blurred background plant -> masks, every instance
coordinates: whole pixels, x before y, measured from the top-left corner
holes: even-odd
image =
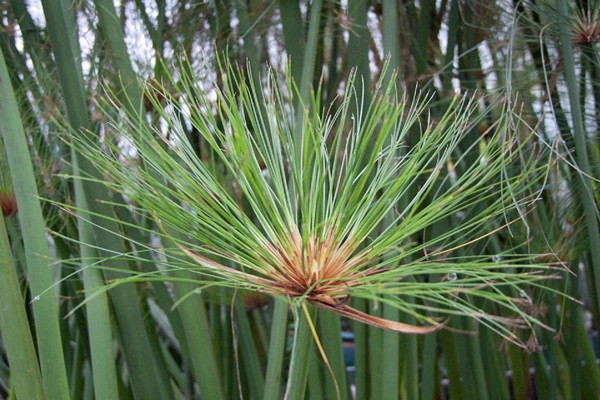
[[[600,232],[598,226],[600,77],[598,1],[502,1],[450,0],[432,1],[269,1],[245,0],[186,2],[155,0],[34,1],[12,0],[0,4],[0,46],[8,74],[1,77],[3,122],[4,160],[20,154],[35,172],[31,177],[13,173],[25,167],[10,165],[13,188],[31,183],[48,202],[19,202],[17,218],[6,217],[11,263],[23,304],[16,307],[29,325],[3,324],[0,395],[50,399],[282,398],[290,356],[300,368],[290,398],[337,398],[336,382],[342,397],[429,399],[588,399],[600,397],[597,332],[600,300]],[[240,79],[265,87],[268,67],[286,77],[285,66],[290,59],[289,80],[295,83],[299,98],[319,115],[332,103],[337,107],[354,69],[358,82],[356,98],[368,105],[376,82],[393,83],[398,93],[412,95],[416,88],[433,93],[427,108],[431,124],[439,121],[459,92],[476,100],[468,131],[451,156],[467,165],[480,162],[485,136],[510,109],[518,111],[519,123],[511,127],[524,138],[534,132],[538,138],[521,151],[525,160],[545,161],[547,173],[542,185],[530,188],[540,199],[522,221],[473,244],[468,254],[493,254],[499,262],[505,254],[548,254],[547,263],[560,261],[573,272],[545,285],[566,295],[530,288],[521,293],[530,313],[557,331],[536,328],[537,346],[524,350],[467,318],[453,317],[451,327],[478,333],[471,336],[445,329],[426,336],[401,335],[320,311],[312,317],[338,382],[333,381],[306,328],[298,327],[305,334],[306,352],[292,353],[293,321],[286,302],[254,293],[214,287],[197,291],[189,271],[176,271],[167,279],[145,278],[104,291],[96,289],[129,275],[156,271],[145,253],[156,245],[151,219],[132,211],[129,198],[107,190],[100,182],[108,178],[91,160],[66,145],[73,138],[108,152],[100,140],[121,140],[113,135],[130,115],[164,133],[169,129],[160,113],[181,95],[177,82],[184,76],[200,78],[193,84],[214,112],[215,131],[229,124],[217,111],[218,94],[231,81],[216,59],[241,66]],[[20,371],[8,365],[12,348],[7,329],[13,338],[28,330],[37,346],[27,357],[39,360],[41,381],[33,394],[19,394]],[[487,206],[469,204],[463,213],[455,213],[410,236],[415,248],[450,231],[463,218],[475,215]],[[219,168],[215,151],[195,123],[177,125],[199,159],[214,168]],[[415,325],[415,317],[389,306],[358,299],[351,305],[371,315]],[[467,172],[447,164],[431,196],[444,189],[444,185]],[[7,141],[7,136],[22,134],[29,156]],[[421,131],[417,128],[407,133],[406,152],[418,144]],[[503,173],[509,178],[522,169],[517,158]],[[46,252],[26,249],[43,235]],[[64,116],[73,129],[66,133],[56,121]],[[402,211],[411,200],[408,195],[398,200],[397,209]],[[412,257],[437,253],[439,249],[426,247]],[[349,112],[358,116],[362,105],[356,101]],[[382,65],[389,56],[390,69],[398,74],[387,74]],[[6,107],[14,93],[17,113]],[[30,223],[37,214],[40,210],[44,223]],[[301,107],[287,103],[290,114]],[[97,107],[111,102],[123,107]],[[320,87],[312,101],[310,89]],[[184,53],[187,63],[177,63]],[[93,268],[100,259],[104,268]]]

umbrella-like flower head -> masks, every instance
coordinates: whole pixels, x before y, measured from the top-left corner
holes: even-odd
[[[477,102],[458,98],[435,119],[427,113],[428,101],[418,96],[398,99],[392,87],[377,86],[368,107],[357,95],[351,78],[339,99],[323,112],[317,92],[308,105],[295,98],[293,84],[281,88],[274,73],[265,78],[263,86],[237,78],[240,71],[228,70],[225,88],[215,88],[216,101],[199,88],[196,78],[184,75],[175,83],[178,94],[153,96],[156,86],[149,87],[146,99],[167,98],[167,105],[155,102],[156,119],[150,124],[136,115],[122,115],[112,121],[116,138],[104,153],[95,152],[83,142],[75,144],[106,171],[108,187],[127,196],[136,211],[154,218],[165,243],[176,243],[165,262],[172,267],[198,271],[198,284],[250,289],[301,300],[365,323],[402,332],[427,333],[443,327],[442,320],[451,315],[465,315],[475,318],[512,341],[520,342],[511,325],[528,326],[541,323],[523,306],[528,288],[540,288],[546,266],[537,264],[532,256],[507,253],[499,257],[486,254],[480,240],[495,235],[514,222],[520,224],[535,200],[533,189],[542,173],[528,142],[517,140],[514,113],[509,109],[483,134],[475,136]],[[368,315],[349,306],[352,298],[362,298],[388,304],[414,317],[423,326],[413,326]],[[191,143],[188,132],[196,134]]]

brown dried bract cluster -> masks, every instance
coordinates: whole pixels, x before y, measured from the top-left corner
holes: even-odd
[[[0,193],[0,206],[2,213],[4,217],[10,217],[16,214],[18,209],[15,194],[10,192],[8,193]]]
[[[364,277],[386,271],[368,266],[371,261],[367,251],[358,251],[358,245],[350,240],[338,241],[334,230],[329,230],[323,238],[318,239],[313,235],[304,243],[299,233],[295,231],[280,243],[271,243],[266,246],[268,257],[263,256],[266,275],[258,276],[226,266],[195,253],[181,246],[183,251],[201,265],[227,273],[259,287],[262,292],[305,300],[315,306],[326,309],[348,318],[381,328],[399,332],[415,334],[426,334],[441,329],[445,324],[437,324],[430,326],[415,326],[372,316],[353,308],[348,305],[351,287],[360,285]]]
[[[582,45],[600,43],[600,18],[595,18],[590,15],[583,14],[577,17],[572,27],[572,44],[577,45]]]

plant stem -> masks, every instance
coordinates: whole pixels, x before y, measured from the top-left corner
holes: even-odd
[[[5,224],[4,217],[0,216],[0,276],[3,276],[0,280],[0,330],[3,340],[3,346],[7,354],[10,370],[11,383],[14,387],[16,397],[24,399],[44,399],[43,384],[30,328],[25,310],[25,305],[20,292],[20,286],[17,277]]]
[[[288,308],[288,303],[284,300],[275,298],[273,317],[269,345],[267,367],[263,400],[277,400],[281,398],[281,383],[283,359],[287,334]]]
[[[128,368],[131,387],[136,397],[147,399],[161,399],[173,397],[167,373],[153,349],[151,337],[145,326],[143,313],[136,287],[129,285],[122,285],[111,290],[110,297],[116,318],[121,345]],[[71,12],[64,1],[42,1],[48,31],[58,67],[59,76],[70,125],[78,135],[89,135],[90,122],[88,118],[87,101],[83,84],[83,74],[79,63],[80,53],[76,35],[76,23]],[[114,271],[126,271],[129,267],[126,262],[111,257],[123,249],[123,241],[113,233],[121,231],[116,220],[99,217],[92,217],[99,256],[111,260],[107,265],[113,268],[104,272],[105,279],[116,279],[124,275]],[[98,182],[82,181],[87,204],[94,215],[114,215],[108,194],[99,182],[103,179],[100,172],[84,157],[74,154],[80,170],[97,178]],[[91,137],[85,136],[83,140],[92,141]]]
[[[180,304],[177,308],[180,314],[185,337],[186,344],[189,352],[192,370],[197,383],[198,383],[203,398],[216,400],[225,398],[223,394],[219,370],[214,353],[214,345],[211,336],[210,327],[204,302],[200,296],[191,296]],[[178,298],[184,297],[196,288],[193,284],[185,282],[177,282],[173,287]],[[174,276],[190,279],[190,273],[186,271],[178,271]]]
[[[243,300],[238,295],[235,300],[234,310],[235,312],[235,320],[237,328],[236,336],[238,343],[241,365],[246,372],[247,380],[247,387],[250,398],[260,398],[264,391],[265,379],[253,335],[247,313],[244,307]]]
[[[324,378],[325,390],[325,397],[329,399],[335,399],[338,389],[342,399],[350,398],[349,387],[347,380],[344,359],[341,321],[339,316],[326,310],[318,310],[318,320],[320,337],[325,350],[333,372],[333,378],[326,370]]]
[[[138,78],[133,69],[125,43],[123,30],[115,9],[114,2],[109,0],[94,0],[98,13],[99,25],[106,39],[114,63],[116,68],[119,72],[123,93],[128,101],[124,101],[125,106],[130,107],[130,112],[134,113],[139,112],[138,108],[142,98],[142,91],[139,83]]]
[[[34,298],[33,307],[35,328],[38,333],[37,340],[41,370],[45,391],[49,398],[58,400],[70,398],[59,323],[58,304],[52,288],[54,283],[48,261],[49,255],[43,215],[41,210],[33,167],[25,134],[3,54],[0,51],[0,93],[2,97],[0,104],[0,129],[13,182],[19,182],[14,187],[19,209],[19,219],[23,236],[29,281]]]
[[[287,54],[289,54],[292,74],[299,84],[302,73],[306,44],[305,39],[304,24],[298,3],[293,1],[279,0],[279,5],[285,46]]]
[[[296,324],[294,345],[292,350],[292,354],[288,384],[286,391],[286,398],[290,400],[304,400],[307,383],[309,362],[313,348],[313,341],[312,334],[306,314],[301,314],[296,317]],[[316,314],[314,307],[310,307],[309,315],[312,320]]]
[[[433,333],[425,337],[422,355],[422,376],[421,381],[422,389],[420,398],[423,400],[433,400],[437,387],[436,381],[437,377],[436,371],[437,361],[436,348],[437,350],[437,337],[438,333]]]
[[[397,4],[396,0],[385,0],[383,3],[383,44],[386,57],[389,57],[389,68],[386,72],[384,84],[387,86],[390,79],[396,79],[396,90],[401,90],[401,83],[399,78],[400,60],[400,51]],[[382,340],[383,352],[381,360],[382,379],[386,384],[382,385],[381,394],[382,398],[396,398],[400,387],[400,334],[390,331],[384,331],[382,334]],[[383,317],[389,320],[397,321],[400,317],[400,313],[397,309],[386,304],[383,304]],[[393,225],[396,213],[396,209],[392,209],[386,216],[381,230]],[[400,209],[404,209],[404,204],[398,204]],[[394,75],[394,71],[397,71],[398,75]]]
[[[119,398],[117,375],[113,353],[113,339],[107,293],[102,290],[104,283],[101,271],[94,268],[91,264],[96,258],[96,251],[89,244],[94,242],[92,225],[82,216],[78,220],[78,227],[82,265],[82,273],[86,296],[95,296],[86,302],[86,314],[90,348],[95,398],[99,400],[109,400]],[[83,210],[87,208],[80,179],[75,181],[75,189],[78,208]]]
[[[588,236],[591,259],[591,264],[587,270],[593,278],[595,289],[595,300],[598,307],[600,307],[600,228],[598,222],[598,211],[594,199],[594,193],[590,176],[594,176],[590,166],[587,148],[587,137],[584,125],[577,82],[577,74],[575,68],[573,51],[571,43],[571,35],[569,30],[567,5],[565,0],[557,0],[557,8],[561,18],[559,22],[561,37],[561,46],[564,63],[564,72],[567,83],[573,126],[573,135],[575,140],[576,156],[579,172],[579,181]]]

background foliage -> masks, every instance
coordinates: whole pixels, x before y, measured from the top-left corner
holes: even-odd
[[[580,302],[547,293],[529,293],[541,318],[558,331],[538,331],[538,346],[527,351],[502,340],[470,321],[457,319],[458,327],[479,332],[470,336],[445,330],[423,337],[403,335],[349,322],[329,313],[320,313],[317,320],[325,347],[336,353],[330,359],[334,371],[344,370],[344,352],[353,354],[349,377],[337,374],[343,397],[369,398],[534,399],[598,399],[600,380],[597,331],[600,302],[600,232],[598,225],[600,133],[600,4],[594,0],[503,1],[451,0],[395,1],[285,1],[237,0],[185,2],[157,0],[32,1],[9,0],[0,4],[0,47],[6,67],[0,70],[0,129],[3,139],[0,197],[6,228],[0,226],[2,281],[0,397],[61,399],[282,398],[290,348],[287,305],[253,293],[233,297],[231,290],[204,290],[193,295],[193,301],[179,301],[195,291],[184,275],[179,283],[151,282],[122,285],[94,297],[78,309],[88,292],[119,276],[122,270],[148,271],[155,268],[142,260],[111,257],[124,251],[134,253],[153,240],[147,231],[133,228],[136,217],[113,205],[126,202],[92,180],[73,180],[68,177],[80,174],[103,179],[91,161],[68,148],[56,120],[64,115],[76,136],[83,128],[103,137],[105,116],[94,102],[116,98],[144,100],[145,109],[129,108],[128,113],[142,113],[150,123],[160,120],[154,109],[177,91],[168,84],[161,62],[172,67],[183,54],[207,99],[217,100],[210,85],[224,86],[225,79],[217,65],[217,57],[240,65],[259,82],[269,66],[283,75],[287,59],[300,95],[308,97],[311,86],[321,86],[318,105],[335,102],[354,68],[367,102],[375,81],[393,78],[382,74],[383,61],[388,57],[400,93],[412,93],[416,88],[434,93],[429,107],[432,118],[440,117],[457,93],[475,93],[482,118],[461,144],[465,157],[477,157],[468,147],[502,115],[507,100],[521,112],[523,136],[532,130],[538,134],[540,147],[552,150],[551,167],[537,207],[528,217],[530,227],[492,236],[479,246],[482,253],[499,254],[513,243],[527,242],[531,253],[552,252],[576,274],[550,284]],[[306,398],[336,398],[335,386],[315,349],[305,352],[306,374],[292,393],[306,393]],[[202,161],[212,157],[204,137],[191,125],[185,133]],[[415,321],[388,308],[359,302],[356,306],[377,315],[410,323]],[[53,201],[113,218],[81,218],[52,205]],[[143,97],[140,80],[165,92],[163,96]],[[82,268],[108,258],[108,269]],[[434,225],[435,232],[447,232],[451,219]],[[17,348],[21,362],[10,362],[10,349]],[[342,334],[353,333],[353,343],[338,340]],[[52,202],[37,201],[34,191]],[[17,365],[40,366],[19,371]],[[170,75],[185,75],[173,66]],[[14,216],[15,198],[20,212]]]

